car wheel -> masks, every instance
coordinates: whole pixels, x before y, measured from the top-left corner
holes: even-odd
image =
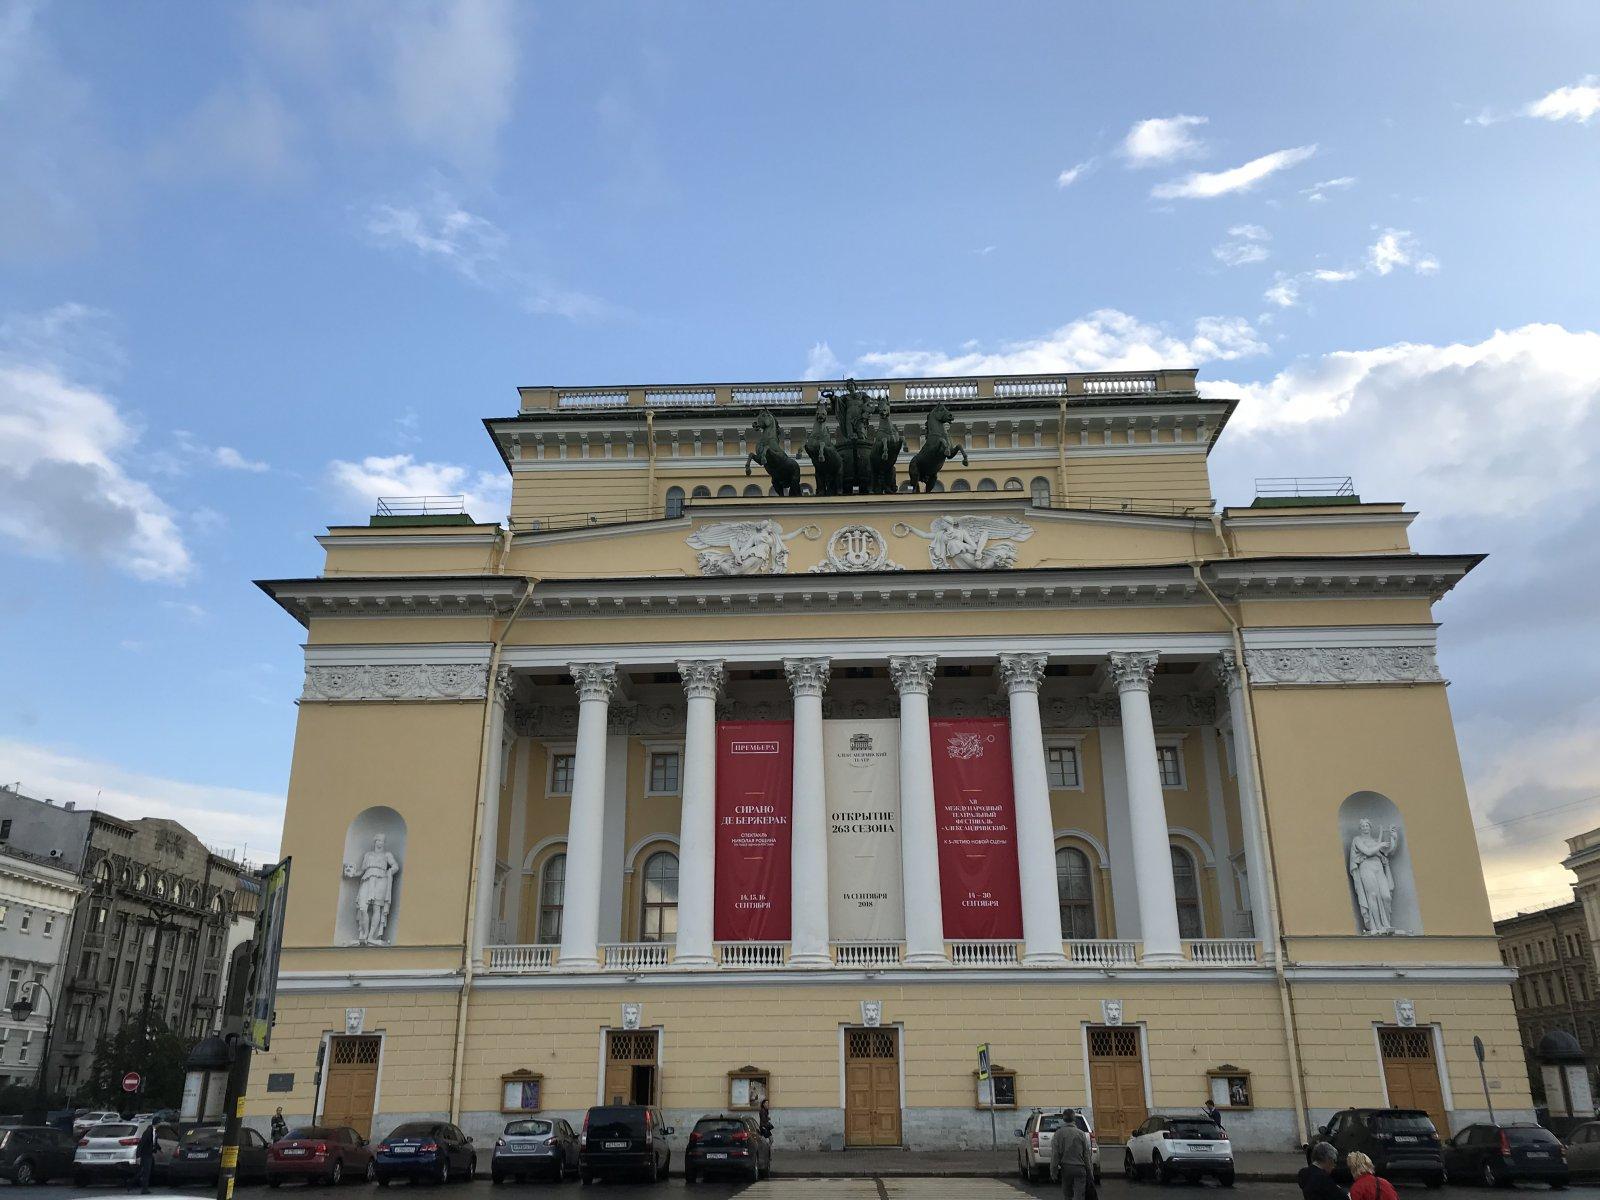
[[[1502,1185],[1502,1180],[1492,1161],[1486,1159],[1481,1166],[1480,1181],[1483,1187],[1498,1187]]]
[[[327,1176],[327,1183],[331,1186],[339,1186],[343,1181],[343,1165],[341,1160],[335,1160],[335,1161]]]
[[[1230,1188],[1234,1187],[1235,1181],[1235,1173],[1232,1171],[1227,1171],[1219,1174],[1217,1178],[1219,1185],[1223,1188]]]
[[[37,1182],[32,1162],[26,1158],[20,1158],[13,1166],[13,1181],[16,1186],[29,1186]]]
[[[1162,1159],[1159,1152],[1152,1152],[1151,1173],[1156,1182],[1164,1186],[1170,1184],[1171,1176],[1168,1166]]]
[[[448,1158],[442,1158],[437,1171],[435,1182],[441,1185],[449,1184],[451,1176]]]
[[[281,1187],[282,1181],[281,1177],[269,1176],[267,1180],[268,1187],[275,1189]]]
[[[1125,1180],[1131,1183],[1138,1182],[1139,1177],[1137,1166],[1130,1150],[1125,1150],[1123,1171]]]
[[[374,1161],[369,1158],[363,1176],[363,1182],[370,1183],[376,1179],[376,1166]]]

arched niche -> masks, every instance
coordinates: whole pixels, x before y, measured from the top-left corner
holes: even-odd
[[[1339,808],[1340,847],[1357,931],[1370,935],[1421,934],[1422,927],[1406,831],[1399,809],[1390,799],[1376,792],[1359,791],[1346,798]]]
[[[393,945],[396,939],[405,875],[407,831],[405,819],[396,811],[386,806],[373,806],[362,811],[350,822],[344,841],[338,909],[335,924],[335,944]],[[378,853],[390,855],[399,868],[389,878],[389,906],[381,935],[373,937],[370,927],[365,941],[361,937],[360,905],[364,867],[377,864],[367,857]],[[383,838],[382,851],[375,850],[375,841]]]

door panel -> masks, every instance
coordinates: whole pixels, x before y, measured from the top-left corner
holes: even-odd
[[[1102,1142],[1125,1142],[1148,1115],[1145,1102],[1141,1040],[1138,1027],[1090,1027],[1088,1031],[1090,1097],[1098,1139]]]
[[[337,1037],[331,1039],[321,1121],[328,1125],[346,1125],[370,1139],[381,1038],[373,1036]]]
[[[845,1034],[846,1144],[850,1146],[897,1146],[901,1144],[901,1122],[898,1039],[896,1029],[846,1029]]]
[[[1420,1109],[1428,1113],[1442,1138],[1450,1136],[1438,1067],[1435,1059],[1432,1029],[1388,1027],[1379,1029],[1379,1043],[1389,1100],[1391,1107]]]

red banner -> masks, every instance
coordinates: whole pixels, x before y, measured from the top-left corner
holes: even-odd
[[[1020,939],[1023,935],[1008,723],[1005,719],[969,718],[930,721],[944,935],[950,939]]]
[[[791,937],[792,721],[730,721],[717,723],[714,937],[719,941],[784,941]]]

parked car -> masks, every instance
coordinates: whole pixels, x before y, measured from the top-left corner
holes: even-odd
[[[1053,1133],[1063,1122],[1064,1112],[1035,1109],[1029,1115],[1023,1126],[1016,1129],[1018,1144],[1018,1170],[1024,1179],[1036,1183],[1048,1177],[1052,1182],[1059,1182],[1059,1176],[1052,1171]],[[1089,1137],[1094,1180],[1098,1184],[1101,1177],[1098,1139],[1082,1111],[1074,1109],[1074,1124]]]
[[[0,1127],[0,1177],[22,1186],[38,1183],[48,1183],[51,1178],[64,1178],[73,1175],[77,1139],[70,1134],[48,1126],[10,1125]]]
[[[1387,1178],[1410,1178],[1419,1180],[1432,1189],[1441,1186],[1444,1180],[1444,1163],[1439,1135],[1427,1112],[1414,1109],[1380,1108],[1352,1108],[1336,1112],[1328,1123],[1317,1130],[1317,1139],[1330,1142],[1338,1153],[1338,1164],[1334,1173],[1335,1180],[1347,1186],[1351,1182],[1346,1158],[1351,1151],[1361,1151],[1372,1159],[1376,1173]],[[1306,1146],[1306,1157],[1309,1164],[1311,1147]]]
[[[300,1179],[309,1183],[320,1181],[334,1186],[353,1179],[371,1179],[373,1170],[373,1151],[365,1138],[348,1126],[306,1126],[290,1129],[287,1136],[272,1143],[267,1151],[266,1180],[270,1187],[279,1187],[285,1180]]]
[[[118,1122],[123,1119],[119,1113],[107,1109],[97,1111],[86,1111],[73,1117],[72,1132],[77,1137],[82,1137],[87,1130],[95,1125]]]
[[[1600,1172],[1600,1120],[1579,1125],[1568,1136],[1566,1146],[1566,1157],[1570,1175],[1575,1178],[1592,1176]]]
[[[136,1177],[138,1168],[137,1148],[148,1122],[120,1121],[100,1124],[89,1128],[79,1140],[74,1154],[73,1175],[75,1185],[83,1186],[94,1180],[110,1177],[126,1182]],[[155,1143],[152,1178],[163,1179],[179,1144],[179,1132],[170,1125],[157,1123],[154,1127]]]
[[[222,1125],[195,1126],[184,1132],[177,1151],[169,1167],[167,1179],[176,1183],[215,1182],[220,1170],[222,1145],[225,1131]],[[247,1127],[241,1129],[236,1172],[236,1179],[241,1182],[263,1182],[267,1177],[268,1143],[263,1135]]]
[[[396,1178],[415,1180],[426,1179],[442,1184],[453,1180],[470,1181],[475,1171],[476,1157],[473,1141],[456,1126],[445,1122],[423,1121],[404,1123],[393,1130],[376,1146],[375,1175],[379,1186],[386,1186]]]
[[[726,1173],[739,1175],[752,1181],[767,1177],[771,1163],[771,1142],[760,1133],[758,1121],[748,1116],[719,1114],[700,1117],[688,1137],[684,1168],[685,1181],[691,1183],[703,1176]]]
[[[597,1176],[612,1177],[625,1174],[665,1180],[670,1172],[671,1152],[667,1140],[674,1130],[666,1125],[659,1109],[652,1106],[629,1105],[594,1106],[587,1111],[579,1135],[579,1175],[582,1182],[587,1183]]]
[[[1235,1167],[1231,1144],[1224,1130],[1207,1117],[1176,1114],[1155,1114],[1148,1117],[1130,1136],[1125,1149],[1124,1175],[1130,1182],[1149,1177],[1165,1184],[1179,1177],[1194,1180],[1210,1174],[1224,1187],[1233,1187]]]
[[[1454,1182],[1474,1181],[1490,1187],[1506,1186],[1522,1180],[1545,1182],[1554,1188],[1565,1188],[1569,1175],[1566,1149],[1552,1132],[1535,1124],[1525,1123],[1502,1125],[1483,1123],[1467,1126],[1445,1142],[1442,1149],[1444,1166],[1447,1176]]]
[[[579,1159],[577,1135],[566,1120],[559,1118],[527,1118],[508,1122],[495,1144],[491,1161],[491,1181],[498,1185],[508,1178],[520,1180],[532,1176],[541,1176],[555,1180],[575,1177],[578,1171]]]

